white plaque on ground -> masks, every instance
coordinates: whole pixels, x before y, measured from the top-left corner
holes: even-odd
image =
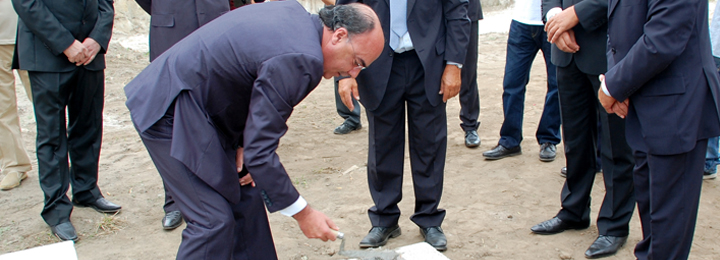
[[[42,260],[46,259],[59,260],[78,260],[73,241],[66,241],[58,243],[32,248],[21,251],[0,255],[0,260]]]

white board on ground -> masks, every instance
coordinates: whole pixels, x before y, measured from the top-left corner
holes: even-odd
[[[443,254],[439,252],[429,244],[424,242],[413,244],[406,246],[401,247],[394,250],[400,255],[398,259],[407,260],[451,260]]]
[[[0,260],[43,260],[47,259],[58,260],[77,260],[77,254],[74,247],[74,242],[70,241],[66,241],[62,242],[28,249],[16,252],[0,255]]]

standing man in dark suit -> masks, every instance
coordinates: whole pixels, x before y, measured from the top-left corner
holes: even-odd
[[[195,31],[166,51],[125,87],[128,107],[134,124],[161,176],[187,223],[177,255],[177,259],[277,259],[265,209],[295,217],[306,237],[335,240],[331,229],[338,229],[328,217],[308,205],[295,188],[276,154],[280,139],[288,129],[286,123],[295,106],[315,88],[322,77],[354,76],[380,56],[384,40],[378,18],[369,7],[362,5],[327,7],[320,11],[320,17],[309,14],[297,1],[278,1],[242,7],[218,18]]]
[[[644,237],[635,248],[635,256],[639,259],[687,259],[691,248],[699,204],[705,152],[708,138],[720,135],[720,122],[718,115],[720,93],[718,77],[711,52],[708,28],[708,2],[699,0],[669,1],[627,0],[611,0],[608,21],[607,61],[610,69],[605,75],[602,88],[598,93],[599,99],[607,111],[626,117],[627,137],[635,157],[635,170],[634,174],[637,203]]]
[[[102,135],[102,116],[104,93],[104,82],[105,54],[110,40],[114,13],[113,2],[109,0],[87,1],[19,0],[12,0],[13,6],[19,16],[16,49],[13,68],[29,71],[37,125],[37,141],[38,173],[41,187],[45,196],[45,205],[41,215],[56,236],[63,240],[78,240],[77,234],[69,219],[74,205],[91,207],[101,213],[115,213],[121,208],[105,199],[97,186],[98,166]],[[72,202],[65,194],[72,183]],[[66,107],[68,116],[66,125]]]
[[[474,148],[479,146],[481,141],[477,132],[479,125],[478,119],[480,110],[480,104],[477,81],[478,38],[479,34],[478,21],[483,19],[482,9],[480,0],[468,0],[468,16],[471,21],[468,48],[461,74],[462,79],[461,88],[459,94],[459,99],[461,108],[459,116],[461,120],[461,127],[465,133],[465,146],[469,148]]]
[[[227,0],[201,0],[183,1],[161,0],[135,0],[141,8],[151,15],[150,34],[150,61],[154,60],[169,48],[196,29],[226,12],[229,11],[230,5]],[[182,217],[178,208],[173,199],[172,195],[164,184],[165,196],[165,202],[163,207],[165,214],[161,221],[162,225],[165,230],[171,230],[176,228],[182,224]]]
[[[355,79],[349,78],[341,80],[339,91],[344,104],[353,109],[352,98],[359,99],[366,109],[369,126],[368,181],[374,204],[368,211],[372,227],[368,234],[360,243],[360,248],[383,246],[390,237],[397,237],[401,233],[398,223],[400,212],[398,204],[401,199],[405,140],[405,112],[407,116],[411,169],[413,178],[415,198],[415,211],[410,219],[419,226],[425,241],[440,251],[447,249],[447,241],[440,226],[445,216],[445,211],[438,208],[442,192],[447,142],[447,128],[446,101],[459,93],[461,84],[461,68],[466,56],[470,25],[467,15],[467,0],[428,1],[408,0],[367,0],[363,1],[341,0],[337,3],[362,2],[374,9],[380,19],[387,43],[379,59],[365,70]],[[346,85],[341,81],[350,81]]]
[[[623,119],[615,115],[608,115],[597,100],[597,92],[600,86],[598,75],[606,71],[606,63],[604,62],[607,27],[607,0],[543,0],[543,15],[546,20],[546,29],[549,41],[553,44],[551,61],[557,66],[557,76],[567,167],[567,178],[561,194],[562,209],[555,217],[532,227],[533,232],[539,234],[554,234],[570,229],[584,229],[590,225],[590,195],[595,177],[596,158],[595,153],[598,115],[602,126],[602,166],[606,193],[597,220],[599,236],[584,254],[589,258],[597,258],[614,254],[626,242],[629,231],[629,224],[634,208],[632,169],[634,164],[631,151],[625,139]]]

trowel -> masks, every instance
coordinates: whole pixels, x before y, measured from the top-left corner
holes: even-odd
[[[345,244],[344,233],[335,231],[337,239],[341,240],[340,248],[338,254],[340,255],[363,260],[398,260],[399,255],[397,252],[390,250],[374,250],[370,249],[366,250],[345,250],[344,248]]]

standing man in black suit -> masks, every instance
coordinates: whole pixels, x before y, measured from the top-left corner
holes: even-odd
[[[230,3],[226,0],[201,0],[183,1],[161,0],[135,0],[142,9],[151,15],[150,34],[150,61],[154,60],[177,42],[201,26],[230,10]],[[183,220],[182,216],[173,198],[172,194],[163,183],[165,194],[165,202],[163,207],[165,214],[161,221],[164,230],[169,230],[174,229],[181,225]]]
[[[609,69],[604,78],[602,89],[598,91],[599,99],[607,111],[626,117],[627,137],[635,157],[635,168],[634,177],[637,202],[644,237],[635,248],[635,255],[639,260],[654,259],[687,259],[691,249],[701,193],[704,159],[708,138],[720,135],[719,107],[720,95],[720,84],[711,52],[708,28],[708,2],[699,0],[665,1],[631,0],[610,0],[608,24],[607,59]]]
[[[38,173],[41,187],[45,196],[45,205],[41,215],[54,234],[63,240],[78,240],[77,234],[69,219],[74,205],[91,207],[102,213],[116,213],[121,207],[106,200],[97,186],[98,166],[102,135],[102,113],[104,101],[104,74],[105,62],[104,55],[108,48],[112,30],[114,11],[112,0],[81,1],[27,0],[12,0],[13,6],[19,16],[17,40],[13,68],[27,70],[31,83],[37,126],[37,141]],[[72,201],[65,195],[72,184]]]
[[[607,0],[543,0],[543,16],[545,20],[548,39],[553,45],[551,60],[557,67],[557,77],[567,164],[567,178],[561,194],[562,208],[555,217],[532,227],[533,232],[539,234],[554,234],[570,229],[584,229],[590,225],[590,195],[595,177],[596,156],[595,156],[597,120],[598,115],[602,126],[602,164],[606,193],[597,220],[599,236],[584,254],[589,258],[597,258],[614,254],[626,242],[629,231],[629,224],[634,208],[632,169],[634,165],[631,151],[625,139],[624,120],[616,115],[608,115],[597,100],[597,92],[600,86],[598,76],[606,71],[605,54],[607,35]]]
[[[483,19],[482,9],[480,0],[468,0],[468,16],[471,22],[468,48],[461,74],[462,80],[459,98],[461,108],[459,116],[462,121],[460,125],[465,133],[465,146],[469,148],[475,148],[479,146],[481,141],[477,132],[479,125],[478,119],[480,110],[480,102],[478,90],[477,79],[478,40],[479,34],[478,21]]]
[[[357,81],[352,78],[341,79],[339,90],[343,103],[352,110],[352,98],[359,99],[366,109],[369,125],[368,182],[374,205],[368,211],[373,228],[360,243],[361,248],[382,246],[392,237],[398,237],[401,232],[398,224],[400,210],[397,204],[401,200],[405,139],[405,114],[407,110],[410,161],[415,193],[415,211],[410,219],[419,226],[425,241],[440,251],[447,249],[447,242],[441,226],[446,211],[438,208],[442,192],[447,140],[446,101],[459,93],[461,84],[461,69],[465,59],[469,40],[470,21],[467,17],[467,0],[428,1],[406,0],[341,0],[337,3],[362,2],[374,9],[380,19],[387,43],[380,57],[357,76]]]

